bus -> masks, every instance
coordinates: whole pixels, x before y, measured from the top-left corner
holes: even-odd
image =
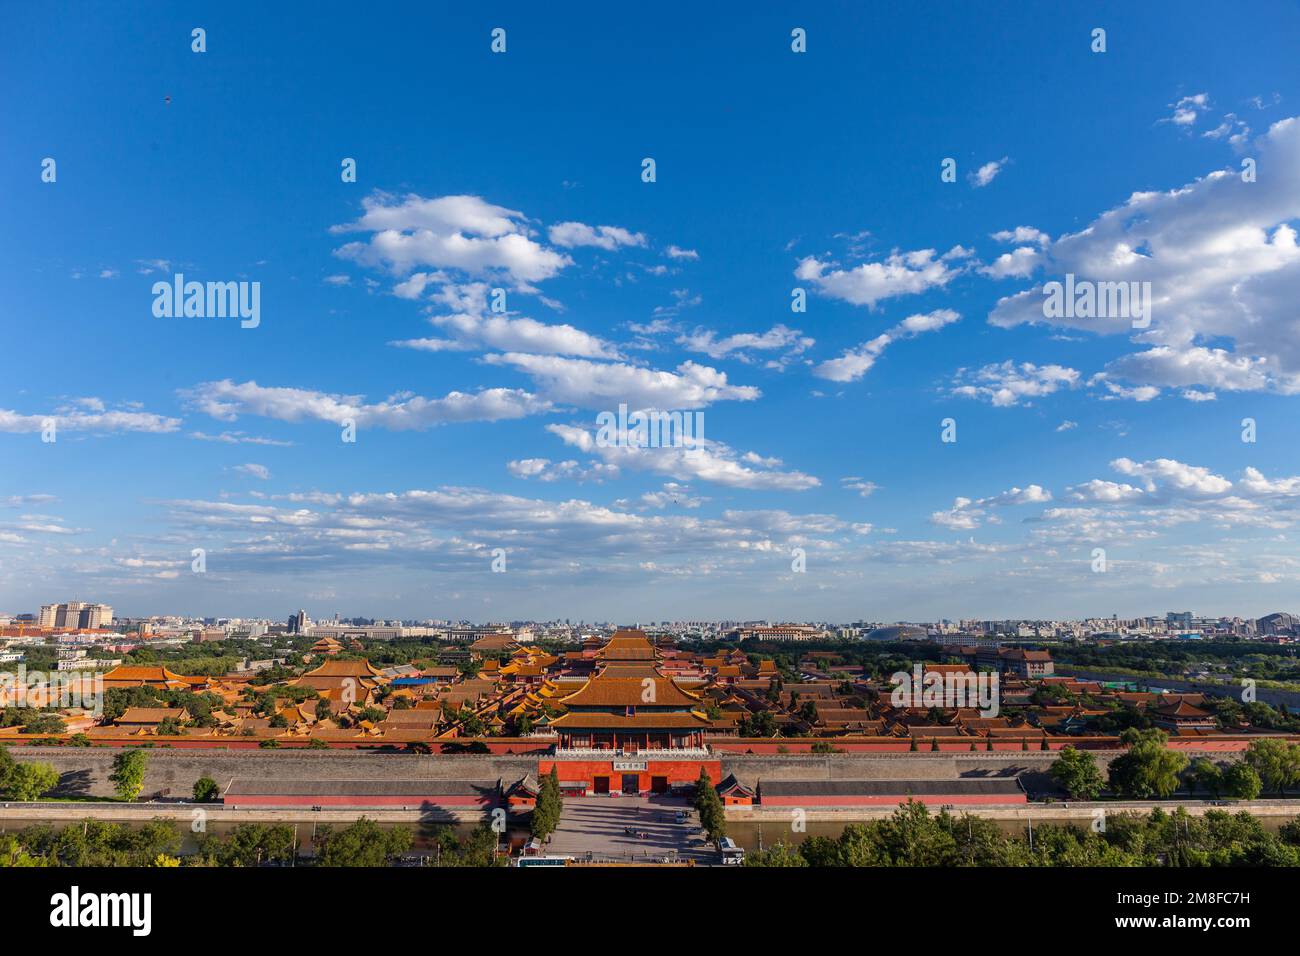
[[[743,865],[745,854],[744,849],[739,846],[730,837],[724,837],[718,841],[718,848],[722,865]]]

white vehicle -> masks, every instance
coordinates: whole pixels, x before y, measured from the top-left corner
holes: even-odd
[[[721,858],[722,865],[740,865],[744,863],[745,851],[730,838],[725,837],[718,841],[718,848]]]

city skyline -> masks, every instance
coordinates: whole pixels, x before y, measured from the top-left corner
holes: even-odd
[[[1300,607],[1300,427],[1290,409],[1300,385],[1294,306],[1300,299],[1300,85],[1290,67],[1297,11],[1267,4],[1256,17],[1187,17],[1177,36],[1166,30],[1171,8],[1043,11],[991,21],[975,9],[862,11],[839,4],[810,13],[690,11],[689,23],[591,8],[558,24],[541,12],[376,10],[363,21],[322,15],[308,42],[289,11],[182,12],[160,5],[124,29],[100,6],[59,25],[58,48],[25,47],[16,28],[0,41],[13,104],[7,116],[6,353],[33,363],[0,387],[0,609],[19,614],[77,594],[129,617],[170,614],[281,618],[300,607],[350,616],[488,621],[697,619],[797,621],[1138,618],[1188,606],[1202,616],[1255,618]],[[1077,281],[1149,283],[1145,313],[1099,318],[1051,313],[1044,284]],[[697,415],[699,449],[601,442],[599,420],[626,407]],[[188,282],[235,284],[245,312],[222,318],[172,316]],[[13,11],[14,25],[49,31],[49,10]]]

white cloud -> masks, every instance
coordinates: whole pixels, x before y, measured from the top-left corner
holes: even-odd
[[[1166,489],[1181,495],[1206,496],[1216,496],[1225,494],[1232,489],[1232,482],[1211,472],[1208,468],[1190,465],[1171,459],[1156,459],[1144,462],[1137,462],[1127,458],[1120,458],[1111,462],[1112,468],[1121,474],[1142,479],[1147,493],[1154,493],[1160,489]]]
[[[197,535],[221,548],[223,572],[237,578],[328,568],[330,577],[366,569],[404,569],[417,563],[424,573],[431,569],[448,581],[480,579],[495,546],[509,549],[511,571],[522,570],[535,582],[541,575],[568,584],[592,571],[604,585],[626,574],[628,580],[643,580],[642,564],[686,566],[697,576],[713,570],[750,574],[756,565],[788,566],[788,549],[796,543],[830,556],[837,548],[831,537],[848,532],[848,526],[833,515],[730,509],[717,517],[701,516],[689,488],[673,482],[637,501],[634,509],[579,499],[547,500],[458,487],[344,494],[321,492],[287,497],[287,508],[267,503],[241,504],[228,501],[178,500],[167,502],[172,532],[188,539]],[[129,555],[141,575],[174,565],[174,555],[162,552]],[[114,554],[113,567],[124,571],[120,554]]]
[[[1109,394],[1103,396],[1103,400],[1130,400],[1138,402],[1148,402],[1160,396],[1160,389],[1154,386],[1147,385],[1137,386],[1125,386],[1112,380],[1107,373],[1098,373],[1089,380],[1089,384],[1103,386]]]
[[[1238,355],[1223,349],[1196,346],[1183,348],[1158,346],[1147,350],[1122,357],[1107,365],[1107,372],[1125,379],[1166,387],[1203,386],[1228,391],[1252,391],[1266,389],[1269,383],[1268,361],[1261,357]]]
[[[801,260],[795,271],[796,278],[813,284],[822,294],[858,305],[872,307],[881,300],[902,295],[918,294],[933,288],[941,288],[962,272],[961,268],[950,268],[947,257],[937,257],[935,249],[923,249],[904,253],[893,252],[882,262],[862,263],[848,270],[838,269],[833,262],[822,262],[811,256]]]
[[[514,460],[510,461],[507,466],[510,473],[516,477],[525,478],[537,477],[545,472],[551,461],[545,458],[529,458],[531,459]]]
[[[931,513],[930,522],[954,530],[973,530],[979,527],[982,521],[997,521],[987,513],[992,508],[1044,503],[1052,501],[1051,493],[1037,484],[1031,484],[1024,488],[1014,487],[996,495],[979,499],[957,497],[951,510]]]
[[[33,505],[44,505],[58,501],[56,496],[48,494],[30,494],[28,495],[12,495],[0,499],[0,507],[18,508]]]
[[[1168,117],[1161,121],[1179,126],[1190,126],[1194,124],[1200,115],[1208,109],[1210,99],[1206,93],[1200,93],[1181,97],[1177,102],[1170,105],[1174,112]]]
[[[1032,246],[1023,246],[1000,255],[991,263],[979,271],[993,278],[1024,278],[1032,274],[1042,262],[1042,253]]]
[[[664,306],[656,306],[653,311],[653,315],[657,317],[671,317],[676,315],[684,309],[699,305],[703,298],[698,294],[692,295],[689,289],[673,289],[670,293],[675,301],[670,305]]]
[[[216,435],[210,435],[200,431],[195,431],[190,433],[189,437],[198,440],[224,443],[229,444],[248,444],[283,447],[293,447],[293,442],[248,435],[240,431],[224,431]]]
[[[1249,140],[1251,130],[1249,126],[1234,113],[1226,113],[1217,127],[1206,131],[1201,134],[1203,138],[1225,141],[1238,150],[1243,149]]]
[[[814,340],[805,336],[798,330],[779,324],[764,333],[739,333],[719,338],[714,330],[696,327],[690,334],[679,335],[676,341],[687,350],[706,354],[715,359],[721,359],[736,353],[741,359],[746,359],[750,351],[771,351],[786,350],[787,358],[800,354],[814,344]]]
[[[430,296],[431,301],[452,311],[445,314],[430,314],[429,323],[449,334],[450,338],[422,338],[391,342],[395,346],[434,352],[488,349],[545,354],[567,354],[599,358],[618,358],[618,351],[614,346],[571,325],[543,323],[511,312],[492,312],[489,307],[490,286],[483,282],[446,283]],[[416,295],[422,294],[425,283],[422,282]]]
[[[667,249],[665,254],[672,259],[699,260],[699,254],[696,250],[682,248],[675,245],[670,245]]]
[[[596,410],[616,410],[621,402],[633,409],[687,410],[702,408],[715,402],[727,400],[750,401],[760,397],[760,391],[755,387],[730,385],[724,372],[688,361],[678,366],[675,372],[638,367],[622,363],[600,363],[583,359],[512,352],[485,356],[484,361],[490,364],[512,366],[531,377],[544,397],[552,402],[565,403]]]
[[[879,487],[875,482],[865,481],[856,477],[840,479],[842,486],[847,490],[852,490],[857,492],[861,497],[865,498],[871,496]]]
[[[56,432],[69,431],[105,434],[120,432],[135,432],[165,434],[177,431],[181,423],[180,419],[134,410],[107,410],[100,399],[77,399],[73,404],[65,404],[46,414],[23,414],[13,410],[0,409],[0,432],[19,433],[38,433],[44,430],[48,421],[53,421]]]
[[[621,439],[617,445],[599,445],[594,432],[581,426],[553,424],[546,428],[567,444],[621,469],[649,471],[667,475],[682,481],[699,480],[736,488],[799,491],[819,486],[819,479],[801,472],[780,470],[780,461],[764,459],[752,453],[739,454],[727,445],[707,438],[694,447],[640,447]]]
[[[355,223],[333,227],[333,233],[370,232],[368,240],[350,242],[334,251],[337,256],[367,265],[385,267],[398,276],[420,267],[457,269],[473,276],[497,271],[523,284],[551,278],[572,262],[568,257],[533,240],[522,212],[484,202],[478,196],[456,195],[428,199],[412,193],[400,198],[377,192],[363,200],[363,214]]]
[[[1078,232],[1060,237],[1050,247],[1050,257],[1061,273],[1095,281],[1152,283],[1151,325],[1139,335],[1150,349],[1114,361],[1106,371],[1137,386],[1300,392],[1300,336],[1297,331],[1294,303],[1300,299],[1300,252],[1293,223],[1300,218],[1300,118],[1279,121],[1253,144],[1252,158],[1271,173],[1255,182],[1243,182],[1240,167],[1218,170],[1180,188],[1164,192],[1135,192],[1124,204],[1108,210]],[[1105,334],[1134,334],[1128,318],[1045,318],[1041,289],[1032,288],[1001,300],[989,316],[990,323],[1004,328],[1029,323],[1064,325]]]
[[[234,466],[234,470],[242,474],[261,480],[269,480],[271,476],[269,468],[264,465],[253,463],[248,463]]]
[[[553,482],[561,480],[568,480],[580,482],[593,481],[598,482],[619,477],[619,467],[595,461],[586,467],[573,459],[556,462],[545,458],[531,458],[509,461],[506,468],[513,476],[524,479],[534,479],[544,482]]]
[[[663,490],[654,492],[648,492],[641,495],[639,500],[644,507],[662,510],[671,507],[676,507],[688,509],[696,509],[710,499],[691,495],[689,486],[671,482],[663,484]]]
[[[1292,528],[1300,517],[1300,477],[1268,479],[1257,468],[1247,467],[1236,482],[1207,468],[1165,458],[1139,462],[1125,457],[1110,462],[1113,471],[1135,480],[1131,483],[1096,478],[1068,488],[1065,496],[1073,501],[1101,507],[1049,509],[1042,518],[1059,526],[1046,534],[1058,537],[1072,535],[1082,538],[1151,537],[1177,525],[1207,521],[1223,528],[1242,526],[1273,529]]]
[[[615,357],[618,353],[611,345],[568,324],[549,325],[529,318],[499,315],[479,316],[459,313],[433,317],[429,320],[436,326],[451,332],[452,338],[420,338],[394,341],[389,343],[397,347],[434,352],[483,348],[543,354],[566,354],[593,357]]]
[[[1034,227],[1024,226],[1018,226],[1013,230],[1004,230],[994,233],[990,237],[999,242],[1010,243],[1017,245],[1034,244],[1044,247],[1050,244],[1051,240],[1050,236]]]
[[[361,396],[332,394],[297,388],[260,386],[254,381],[239,383],[226,379],[200,384],[180,392],[189,407],[222,421],[232,421],[241,415],[249,414],[290,422],[309,420],[325,421],[340,425],[351,419],[358,428],[377,427],[392,430],[421,430],[446,423],[514,419],[550,410],[550,403],[521,390],[500,388],[486,389],[476,393],[450,392],[445,397],[433,399],[405,394],[395,395],[380,403],[366,404]]]
[[[974,173],[970,174],[968,178],[973,187],[980,188],[987,186],[997,177],[1008,161],[1008,157],[1004,156],[1000,159],[988,162],[979,167]]]
[[[1300,496],[1300,478],[1295,477],[1272,480],[1268,479],[1255,467],[1248,467],[1243,470],[1243,477],[1235,487],[1236,491],[1251,497],[1263,497],[1282,496],[1287,497]]]
[[[610,226],[591,226],[578,222],[560,222],[549,228],[548,235],[552,244],[566,248],[585,246],[597,247],[609,251],[613,251],[620,247],[645,247],[647,238],[641,233],[636,233],[620,227]]]
[[[959,369],[953,381],[952,394],[987,401],[997,407],[1007,407],[1019,404],[1023,401],[1053,394],[1062,388],[1074,388],[1079,384],[1080,374],[1077,370],[1054,364],[1040,366],[1030,362],[1014,363],[1009,359],[1001,363],[987,365],[977,370]]]
[[[1136,500],[1144,495],[1142,489],[1126,483],[1120,483],[1099,479],[1093,479],[1067,489],[1067,496],[1074,500],[1080,501],[1113,503]]]
[[[940,309],[928,313],[914,314],[875,338],[843,353],[839,357],[822,362],[813,369],[813,374],[818,377],[837,382],[850,382],[859,380],[870,370],[887,347],[895,342],[926,332],[937,330],[960,319],[959,314],[949,309]]]

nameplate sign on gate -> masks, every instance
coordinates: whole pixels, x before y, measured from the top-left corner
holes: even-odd
[[[649,762],[641,760],[618,760],[613,762],[613,770],[617,772],[647,771]]]

